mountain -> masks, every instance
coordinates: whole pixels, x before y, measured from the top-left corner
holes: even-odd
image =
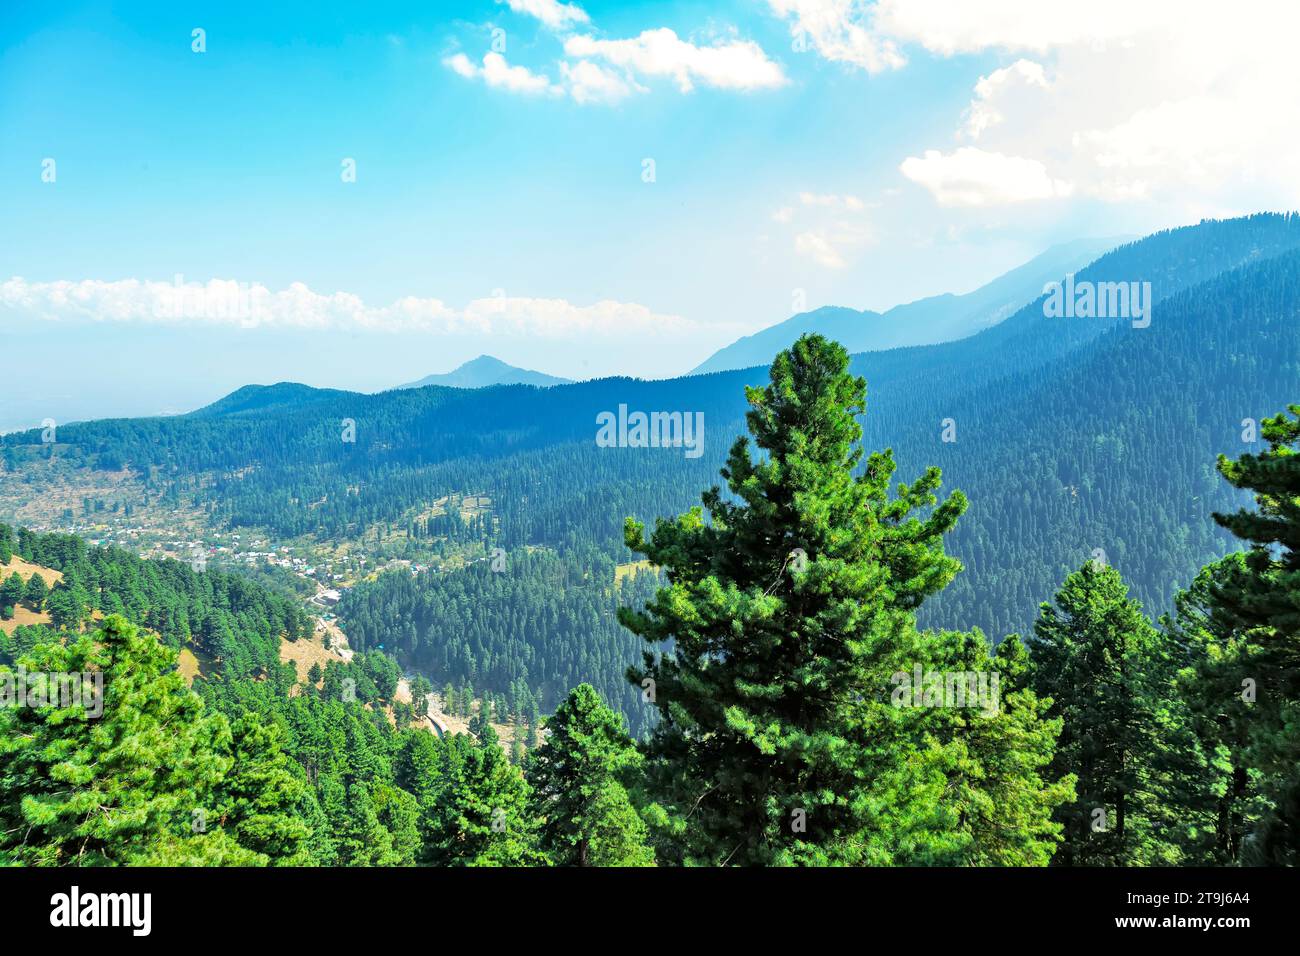
[[[1052,246],[1034,259],[973,291],[964,295],[942,294],[892,308],[883,313],[830,306],[800,314],[724,347],[691,371],[696,374],[749,367],[765,363],[804,333],[818,333],[838,341],[852,353],[884,350],[897,347],[935,344],[963,338],[1003,321],[1021,307],[1042,295],[1043,286],[1083,267],[1126,240],[1112,239],[1083,239]]]
[[[264,413],[284,410],[350,393],[341,390],[316,388],[298,383],[282,382],[268,386],[251,385],[243,387],[215,402],[189,413],[191,417],[213,417]]]
[[[59,427],[57,446],[42,444],[39,430],[0,437],[1,489],[32,502],[61,484],[60,500],[78,501],[68,483],[131,466],[152,502],[185,493],[214,526],[259,528],[275,538],[358,541],[397,535],[403,556],[445,547],[468,549],[482,562],[497,547],[506,550],[513,574],[493,574],[484,566],[383,580],[345,605],[343,625],[363,652],[382,640],[385,649],[444,676],[502,693],[522,680],[553,707],[555,689],[582,672],[632,719],[642,705],[621,676],[639,650],[613,623],[608,567],[631,561],[621,536],[627,515],[651,522],[697,504],[700,491],[713,485],[734,439],[745,432],[744,386],[764,382],[769,354],[757,367],[658,381],[612,378],[547,388],[401,390],[373,395],[276,386],[240,390],[221,414],[105,421]],[[955,341],[856,354],[851,368],[868,381],[868,409],[862,420],[866,449],[892,448],[900,482],[938,465],[946,487],[963,489],[972,504],[944,546],[965,565],[953,585],[922,610],[926,626],[981,630],[992,639],[1031,628],[1040,602],[1098,550],[1120,570],[1150,614],[1159,614],[1202,565],[1236,546],[1209,513],[1234,510],[1242,498],[1214,472],[1215,458],[1260,448],[1243,441],[1243,421],[1275,414],[1300,393],[1300,216],[1265,214],[1160,232],[1110,251],[1076,274],[1076,282],[1150,282],[1153,307],[1148,328],[1123,319],[1049,318],[1041,295],[989,329]],[[620,407],[703,415],[705,442],[698,458],[677,449],[600,446],[596,417]],[[434,507],[450,495],[488,501],[487,509]],[[524,638],[503,643],[498,622],[515,622]],[[340,441],[339,423],[353,420],[355,441]],[[493,647],[489,665],[472,650]],[[542,548],[560,560],[530,560]],[[488,618],[463,611],[490,608]]]
[[[415,382],[402,385],[397,388],[418,388],[433,385],[461,388],[478,388],[497,385],[529,385],[545,387],[562,384],[569,384],[571,380],[512,366],[488,355],[482,355],[477,358],[466,362],[449,373],[429,375]]]

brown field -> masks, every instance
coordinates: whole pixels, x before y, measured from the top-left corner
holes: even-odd
[[[8,565],[0,565],[0,569],[6,578],[16,572],[20,575],[25,583],[35,573],[39,572],[48,586],[52,587],[57,583],[61,582],[63,576],[61,572],[41,566],[29,563],[14,555]]]
[[[321,632],[319,629],[311,639],[303,639],[293,642],[282,640],[280,646],[280,661],[291,662],[295,665],[298,680],[305,683],[312,664],[319,664],[323,671],[329,661],[345,661],[351,658],[351,651],[340,650],[337,637],[334,637],[332,649],[327,650],[320,641]]]
[[[647,560],[641,560],[617,565],[615,569],[615,583],[621,583],[625,578],[633,577],[643,570],[647,570],[652,568],[651,563]]]
[[[192,685],[195,678],[201,674],[201,666],[197,657],[190,648],[183,648],[179,654],[177,668],[186,681],[187,686]]]
[[[55,570],[26,562],[14,555],[8,565],[0,565],[0,574],[7,578],[16,572],[26,583],[34,573],[39,573],[50,588],[62,580],[62,574]],[[9,635],[19,626],[38,624],[50,624],[50,618],[47,612],[36,613],[25,605],[20,604],[15,607],[13,619],[0,622],[0,630]]]

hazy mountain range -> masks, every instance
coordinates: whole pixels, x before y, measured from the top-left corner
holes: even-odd
[[[1082,239],[1053,246],[1034,259],[973,291],[962,295],[942,294],[899,305],[882,313],[829,306],[801,314],[737,341],[715,353],[693,370],[695,374],[748,367],[764,363],[804,333],[816,332],[839,341],[852,353],[876,351],[903,346],[929,345],[964,338],[1000,322],[1042,293],[1045,284],[1083,267],[1131,237],[1102,239]]]
[[[1213,469],[1217,453],[1242,453],[1242,421],[1275,413],[1300,393],[1300,216],[1268,214],[1165,231],[1116,248],[1076,274],[1079,282],[1151,282],[1155,317],[1145,329],[1119,318],[1047,318],[1041,296],[990,328],[956,341],[857,354],[852,367],[868,381],[867,448],[893,447],[902,480],[930,464],[942,466],[946,485],[963,489],[973,502],[951,543],[967,569],[934,606],[941,624],[979,625],[992,636],[1027,627],[1038,605],[1067,570],[1102,548],[1153,608],[1228,543],[1208,514],[1237,500]],[[449,493],[488,495],[504,545],[591,546],[622,557],[621,530],[625,516],[653,517],[686,508],[712,483],[733,439],[744,431],[744,387],[767,377],[762,367],[663,380],[603,379],[545,388],[515,384],[486,390],[436,387],[368,394],[285,385],[245,388],[195,415],[63,425],[58,432],[60,466],[163,468],[162,474],[240,474],[210,486],[215,520],[290,535],[351,536],[379,522],[402,521],[423,503]],[[620,407],[702,413],[707,426],[704,454],[693,460],[674,450],[596,447],[596,416]],[[36,431],[0,438],[0,450],[11,468],[48,455]],[[339,443],[339,421],[355,421],[355,444]],[[948,422],[955,441],[942,440]]]

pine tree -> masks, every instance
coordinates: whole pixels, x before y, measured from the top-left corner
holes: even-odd
[[[306,789],[300,770],[282,751],[283,731],[278,723],[263,723],[249,714],[232,725],[232,764],[216,793],[216,817],[224,828],[235,836],[239,844],[265,856],[273,865],[300,866],[310,862],[309,843],[312,835],[309,827],[296,812],[306,797]]]
[[[641,524],[629,519],[625,543],[665,571],[669,583],[642,612],[622,609],[621,622],[653,646],[673,641],[672,653],[646,652],[644,667],[631,669],[628,677],[651,694],[661,717],[647,748],[651,788],[661,803],[666,836],[680,845],[683,859],[704,864],[879,863],[929,859],[931,836],[943,843],[937,804],[944,782],[915,728],[921,712],[890,706],[889,677],[912,666],[921,640],[912,616],[925,597],[942,589],[961,568],[943,553],[942,540],[967,505],[959,491],[936,506],[940,475],[936,467],[889,495],[895,464],[889,450],[861,460],[859,415],[865,409],[865,382],[848,374],[845,349],[818,336],[805,336],[774,360],[766,387],[747,389],[749,429],[763,456],[753,461],[747,437],[735,441],[722,474],[735,500],[716,487],[703,495],[703,507],[657,526],[648,542]]]
[[[1029,686],[1029,653],[1017,634],[1004,638],[990,658],[988,642],[978,629],[971,633],[938,635],[929,667],[945,675],[970,676],[985,687],[989,699],[976,701],[977,706],[937,708],[929,732],[945,744],[947,784],[940,805],[951,816],[950,832],[964,839],[952,861],[977,866],[1044,866],[1051,860],[1061,838],[1062,825],[1054,820],[1055,810],[1075,797],[1073,776],[1050,770],[1063,721],[1046,717],[1051,702],[1040,699]]]
[[[647,828],[633,807],[623,783],[627,775],[635,773],[641,758],[625,730],[624,721],[603,704],[593,687],[585,683],[572,690],[547,723],[549,734],[546,742],[528,757],[526,775],[532,790],[533,814],[541,820],[540,843],[555,864],[581,866],[649,866],[655,862],[647,843]]]
[[[1052,768],[1054,776],[1076,775],[1077,799],[1058,810],[1057,819],[1064,827],[1064,838],[1053,862],[1063,865],[1138,865],[1174,862],[1174,839],[1163,798],[1169,775],[1164,734],[1168,726],[1179,726],[1165,711],[1174,706],[1170,663],[1162,652],[1157,633],[1129,592],[1118,572],[1098,561],[1090,561],[1067,578],[1051,604],[1042,604],[1032,647],[1034,689],[1040,697],[1053,699],[1049,714],[1064,722]]]
[[[38,573],[33,573],[26,583],[23,598],[31,610],[38,613],[42,610],[48,593],[48,587],[43,577]]]
[[[372,867],[397,865],[401,856],[394,848],[392,835],[380,820],[371,791],[364,783],[359,781],[347,785],[344,808],[339,817],[341,827],[336,837],[341,862],[349,866]]]
[[[1258,650],[1250,645],[1246,633],[1215,618],[1215,584],[1245,571],[1245,555],[1235,553],[1202,569],[1190,587],[1176,595],[1174,612],[1161,620],[1167,642],[1179,653],[1178,689],[1188,706],[1189,725],[1195,738],[1189,751],[1179,791],[1174,794],[1178,816],[1183,824],[1181,840],[1186,863],[1196,865],[1233,865],[1242,861],[1246,838],[1256,828],[1269,806],[1261,794],[1258,774],[1251,771],[1253,730],[1262,723],[1271,725],[1272,699],[1256,700],[1257,688],[1251,675],[1259,673]]]
[[[175,667],[175,653],[120,617],[108,617],[94,636],[86,635],[68,643],[39,643],[23,661],[29,671],[69,674],[103,672],[102,716],[93,717],[85,706],[0,708],[0,841],[15,859],[32,865],[266,865],[269,855],[238,842],[238,836],[220,826],[221,785],[233,766],[230,726],[222,715],[205,713],[203,701],[186,687]],[[238,794],[246,807],[279,808],[275,781],[263,780],[255,773],[238,781]],[[277,767],[277,758],[270,757],[264,766]]]
[[[519,770],[509,764],[490,726],[476,742],[465,735],[457,735],[447,742],[446,763],[431,800],[424,805],[424,831],[430,835],[424,847],[422,863],[435,866],[525,866],[547,862],[536,846],[536,824],[528,810],[528,786]]]
[[[17,572],[14,572],[0,584],[0,617],[8,618],[13,616],[14,609],[24,596],[26,586],[22,578]]]
[[[1221,456],[1217,467],[1233,487],[1253,492],[1256,509],[1214,515],[1215,521],[1252,545],[1240,566],[1226,570],[1213,589],[1213,615],[1218,625],[1240,634],[1250,651],[1248,678],[1254,682],[1259,707],[1248,760],[1266,779],[1266,791],[1274,807],[1261,821],[1247,855],[1251,862],[1300,866],[1300,582],[1300,453],[1300,405],[1289,405],[1288,411],[1263,421],[1260,429],[1270,448],[1260,455],[1247,454],[1234,461]]]

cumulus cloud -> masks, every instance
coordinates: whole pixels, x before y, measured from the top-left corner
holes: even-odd
[[[510,9],[515,12],[533,17],[552,30],[558,30],[580,23],[584,24],[589,22],[589,16],[581,7],[571,3],[562,3],[557,0],[505,0]]]
[[[635,93],[643,93],[647,90],[625,75],[583,59],[576,64],[561,62],[560,68],[565,87],[574,101],[580,104],[595,103],[616,103]]]
[[[641,304],[604,300],[581,306],[562,299],[494,296],[473,300],[460,309],[434,298],[404,297],[384,306],[371,305],[349,292],[319,293],[298,282],[275,292],[261,285],[216,278],[205,283],[166,282],[135,279],[32,282],[15,276],[0,284],[0,320],[80,321],[171,324],[189,323],[250,328],[416,332],[438,335],[470,334],[584,341],[592,338],[627,339],[650,335],[688,341],[701,333],[702,325],[677,315],[658,313]]]
[[[528,95],[555,95],[563,93],[563,88],[552,83],[546,76],[534,73],[525,67],[509,64],[501,53],[489,52],[483,56],[481,66],[477,65],[463,53],[458,53],[444,60],[445,65],[461,76],[471,79],[481,79],[490,87],[513,93]]]
[[[845,63],[875,73],[902,67],[907,61],[893,39],[873,29],[868,8],[858,0],[768,0],[770,7],[775,14],[788,21],[796,50],[809,45],[827,60]]]
[[[1050,177],[1044,164],[1034,159],[989,152],[973,147],[964,147],[947,154],[928,149],[923,157],[909,157],[899,167],[905,176],[930,191],[941,205],[958,206],[985,206],[1067,196],[1072,192],[1072,185]]]
[[[1031,105],[1034,98],[1040,97],[1051,88],[1044,67],[1039,63],[1025,59],[1020,59],[1011,65],[979,79],[975,87],[975,98],[966,112],[965,135],[972,140],[979,139],[982,134],[1005,121],[1007,112],[1017,113]]]
[[[1067,186],[1074,195],[1108,201],[1146,199],[1174,204],[1185,214],[1212,214],[1300,204],[1300,128],[1280,118],[1300,114],[1300,62],[1292,48],[1300,23],[1300,6],[1264,0],[1236,0],[1229,9],[1218,0],[1096,0],[1085,3],[1039,0],[768,0],[768,6],[821,56],[874,73],[903,67],[920,52],[941,56],[1003,54],[1009,59],[977,81],[964,116],[954,119],[954,139],[980,145],[976,153],[941,145],[905,162],[904,172],[948,204],[987,204],[1059,197]],[[1027,177],[1019,185],[1006,181],[1012,172]]]
[[[670,28],[645,30],[633,39],[598,39],[587,34],[567,38],[564,45],[565,55],[586,60],[600,59],[640,77],[670,77],[682,92],[691,92],[697,83],[708,87],[736,91],[748,91],[777,88],[786,84],[787,80],[781,67],[754,42],[734,39],[703,46],[682,39]]]
[[[444,59],[444,64],[455,73],[468,79],[481,79],[490,88],[527,96],[570,97],[578,104],[615,104],[635,93],[646,93],[646,89],[628,75],[586,60],[575,63],[560,61],[558,82],[519,66],[511,66],[499,53],[491,52],[484,56],[482,66],[477,65],[462,52]]]

